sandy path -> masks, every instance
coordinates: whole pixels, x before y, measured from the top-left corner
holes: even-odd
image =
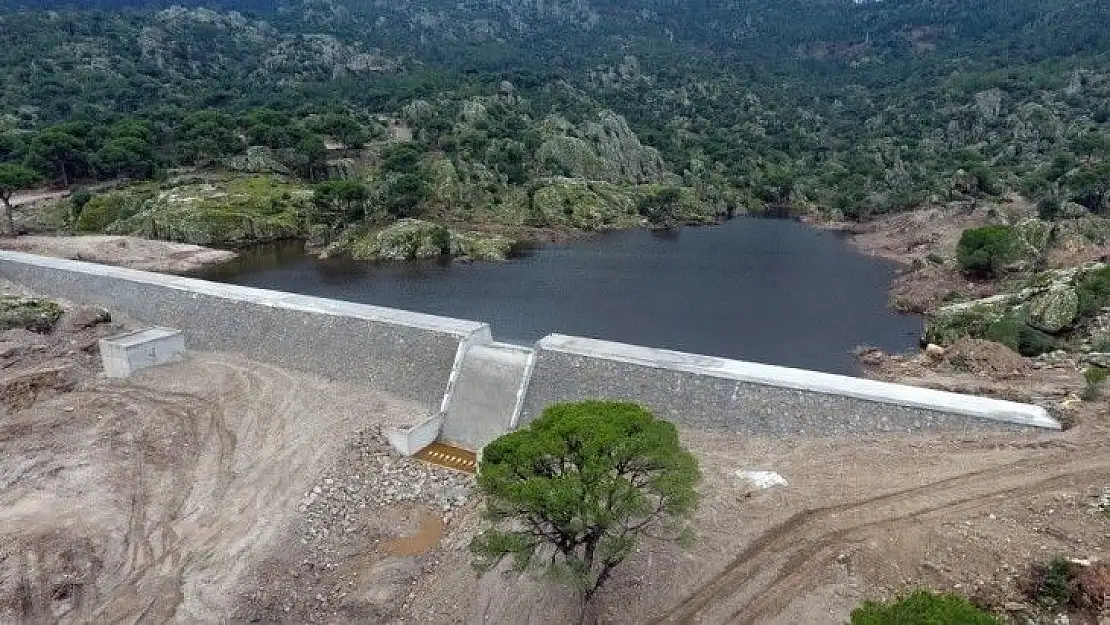
[[[232,613],[245,573],[289,531],[301,496],[355,429],[372,424],[406,419],[416,407],[384,395],[342,386],[233,357],[204,355],[182,364],[150,370],[126,383],[94,382],[91,388],[53,398],[0,420],[0,621],[22,612],[36,622],[215,622]]]
[[[103,235],[55,236],[26,235],[15,238],[0,237],[0,249],[24,252],[34,254],[120,266],[147,271],[170,273],[185,273],[236,258],[234,252],[181,243],[151,240],[127,236]]]

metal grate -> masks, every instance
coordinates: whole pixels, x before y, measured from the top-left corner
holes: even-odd
[[[477,458],[475,452],[442,443],[436,442],[416,453],[414,457],[431,464],[475,475],[477,471]]]

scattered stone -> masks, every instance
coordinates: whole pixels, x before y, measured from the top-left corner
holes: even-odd
[[[737,470],[735,474],[749,482],[755,489],[764,490],[777,486],[788,486],[788,481],[778,473],[764,470]]]
[[[930,342],[925,348],[925,352],[932,360],[942,360],[945,356],[946,352],[945,348]]]

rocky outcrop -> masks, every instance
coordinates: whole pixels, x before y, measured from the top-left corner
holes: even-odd
[[[231,157],[225,160],[225,166],[234,171],[243,173],[264,174],[279,174],[288,175],[292,171],[277,159],[270,148],[263,146],[249,146],[244,155]]]
[[[200,245],[234,246],[297,237],[304,234],[300,212],[308,205],[312,192],[278,180],[262,176],[218,177],[186,178],[160,185],[144,184],[94,197],[78,219],[78,228],[83,231],[128,235]]]
[[[572,127],[560,118],[550,118],[543,123],[546,137],[536,154],[536,159],[547,174],[596,181],[637,184],[663,181],[666,171],[662,157],[655,148],[644,146],[623,117],[611,111],[601,111],[595,120],[586,122],[579,128]]]
[[[979,337],[988,335],[1001,322],[1022,324],[1051,335],[1059,334],[1072,327],[1078,320],[1080,313],[1080,297],[1078,291],[1082,286],[1085,277],[1106,267],[1103,263],[1091,263],[1068,269],[1045,272],[1034,277],[1028,286],[1014,291],[976,300],[943,306],[929,313],[926,318],[926,341],[946,346],[963,337]]]
[[[1029,324],[1034,327],[1050,334],[1055,334],[1069,326],[1077,318],[1079,307],[1079,299],[1075,289],[1068,285],[1054,285],[1047,290],[1031,298],[1029,302]]]
[[[357,260],[373,260],[398,261],[437,258],[443,256],[451,256],[473,260],[504,260],[511,250],[513,242],[505,237],[474,232],[458,231],[431,222],[414,219],[403,219],[378,231],[366,233],[351,233],[325,251],[325,257],[347,256]]]

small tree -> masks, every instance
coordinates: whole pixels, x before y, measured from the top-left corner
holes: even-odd
[[[318,220],[327,223],[334,228],[345,222],[354,220],[362,216],[365,212],[365,205],[369,197],[369,189],[359,182],[339,179],[325,181],[315,186],[313,202],[317,209]]]
[[[680,446],[676,428],[636,404],[605,401],[587,401],[550,406],[531,426],[505,435],[484,448],[477,485],[486,498],[486,515],[494,525],[471,542],[477,569],[488,570],[510,554],[520,570],[538,563],[572,583],[580,593],[582,616],[590,599],[631,552],[638,537],[647,531],[671,533],[673,538],[683,537],[698,500],[694,488],[700,476],[695,457]]]
[[[1005,265],[1020,258],[1021,246],[1017,234],[1010,225],[992,225],[983,227],[967,229],[962,233],[957,246],[957,259],[964,272],[971,276],[984,278],[995,277]]]
[[[0,199],[4,203],[7,225],[6,233],[10,236],[15,236],[15,231],[13,209],[11,203],[11,198],[17,190],[34,185],[39,179],[38,173],[22,165],[8,163],[0,164]]]

